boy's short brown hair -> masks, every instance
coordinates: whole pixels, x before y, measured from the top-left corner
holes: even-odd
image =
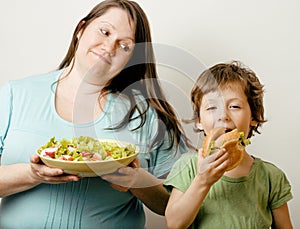
[[[266,120],[264,118],[263,93],[263,86],[254,72],[237,61],[234,61],[230,63],[223,63],[217,64],[204,71],[198,78],[192,90],[190,95],[194,113],[194,120],[200,119],[200,108],[203,96],[209,92],[213,92],[224,86],[233,82],[238,82],[243,86],[245,94],[247,97],[250,107],[253,120],[258,123],[255,127],[251,127],[249,133],[248,137],[253,136],[254,132],[260,133],[258,129]]]

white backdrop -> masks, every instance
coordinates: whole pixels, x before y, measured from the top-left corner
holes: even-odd
[[[177,0],[152,1],[142,0],[137,0],[146,12],[151,24],[153,40],[157,45],[155,50],[159,64],[158,69],[167,91],[167,95],[181,117],[188,118],[190,114],[188,97],[193,81],[203,69],[203,66],[209,66],[222,61],[239,60],[254,70],[265,85],[265,95],[266,117],[269,121],[263,127],[262,134],[253,138],[249,152],[257,156],[274,163],[286,172],[287,176],[291,183],[294,199],[288,203],[295,228],[300,228],[300,219],[297,215],[300,211],[300,180],[298,176],[300,169],[298,161],[300,150],[296,145],[298,140],[300,109],[299,103],[300,97],[299,93],[300,77],[298,69],[300,62],[300,31],[299,26],[300,16],[298,12],[300,8],[300,2],[296,0],[277,1],[267,0],[262,1],[256,0],[249,1],[231,0],[223,1],[211,0],[187,1]],[[99,1],[93,0],[86,1],[62,0],[47,1],[33,0],[0,1],[0,26],[1,30],[0,43],[0,65],[1,69],[0,86],[6,81],[49,71],[57,67],[67,50],[74,29],[77,23]],[[186,127],[189,134],[191,134],[191,127]],[[196,141],[197,137],[191,136]]]

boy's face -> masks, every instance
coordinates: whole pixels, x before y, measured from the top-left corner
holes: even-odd
[[[198,125],[199,129],[203,129],[205,133],[208,133],[211,129],[216,127],[223,126],[229,130],[237,128],[239,132],[244,132],[247,137],[251,126],[255,126],[257,122],[252,120],[252,117],[250,107],[242,86],[238,83],[229,83],[231,84],[222,87],[217,91],[208,93],[203,96],[201,105],[200,110],[200,119]]]

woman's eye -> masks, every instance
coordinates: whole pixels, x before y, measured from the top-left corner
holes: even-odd
[[[109,34],[109,32],[105,29],[101,28],[100,31],[103,35],[108,36]]]
[[[122,49],[126,52],[130,51],[130,49],[129,45],[124,44],[120,44],[121,49]]]

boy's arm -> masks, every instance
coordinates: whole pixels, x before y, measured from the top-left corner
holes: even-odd
[[[289,212],[287,203],[277,208],[272,210],[273,220],[272,227],[270,228],[275,229],[291,229],[293,228],[292,225]]]
[[[208,192],[210,187],[204,184],[199,180],[202,180],[197,175],[188,190],[184,193],[179,190],[175,188],[172,189],[172,192],[167,206],[165,215],[167,224],[169,229],[180,228],[188,228],[193,222],[196,217],[205,197]]]
[[[219,153],[213,154],[205,158],[202,157],[202,149],[200,149],[198,156],[198,170],[197,174],[189,187],[185,193],[176,188],[173,188],[168,203],[165,214],[168,228],[172,229],[175,228],[186,228],[192,224],[195,219],[204,200],[210,188],[215,182],[221,178],[229,164],[228,154],[226,154],[226,150],[222,149]]]

